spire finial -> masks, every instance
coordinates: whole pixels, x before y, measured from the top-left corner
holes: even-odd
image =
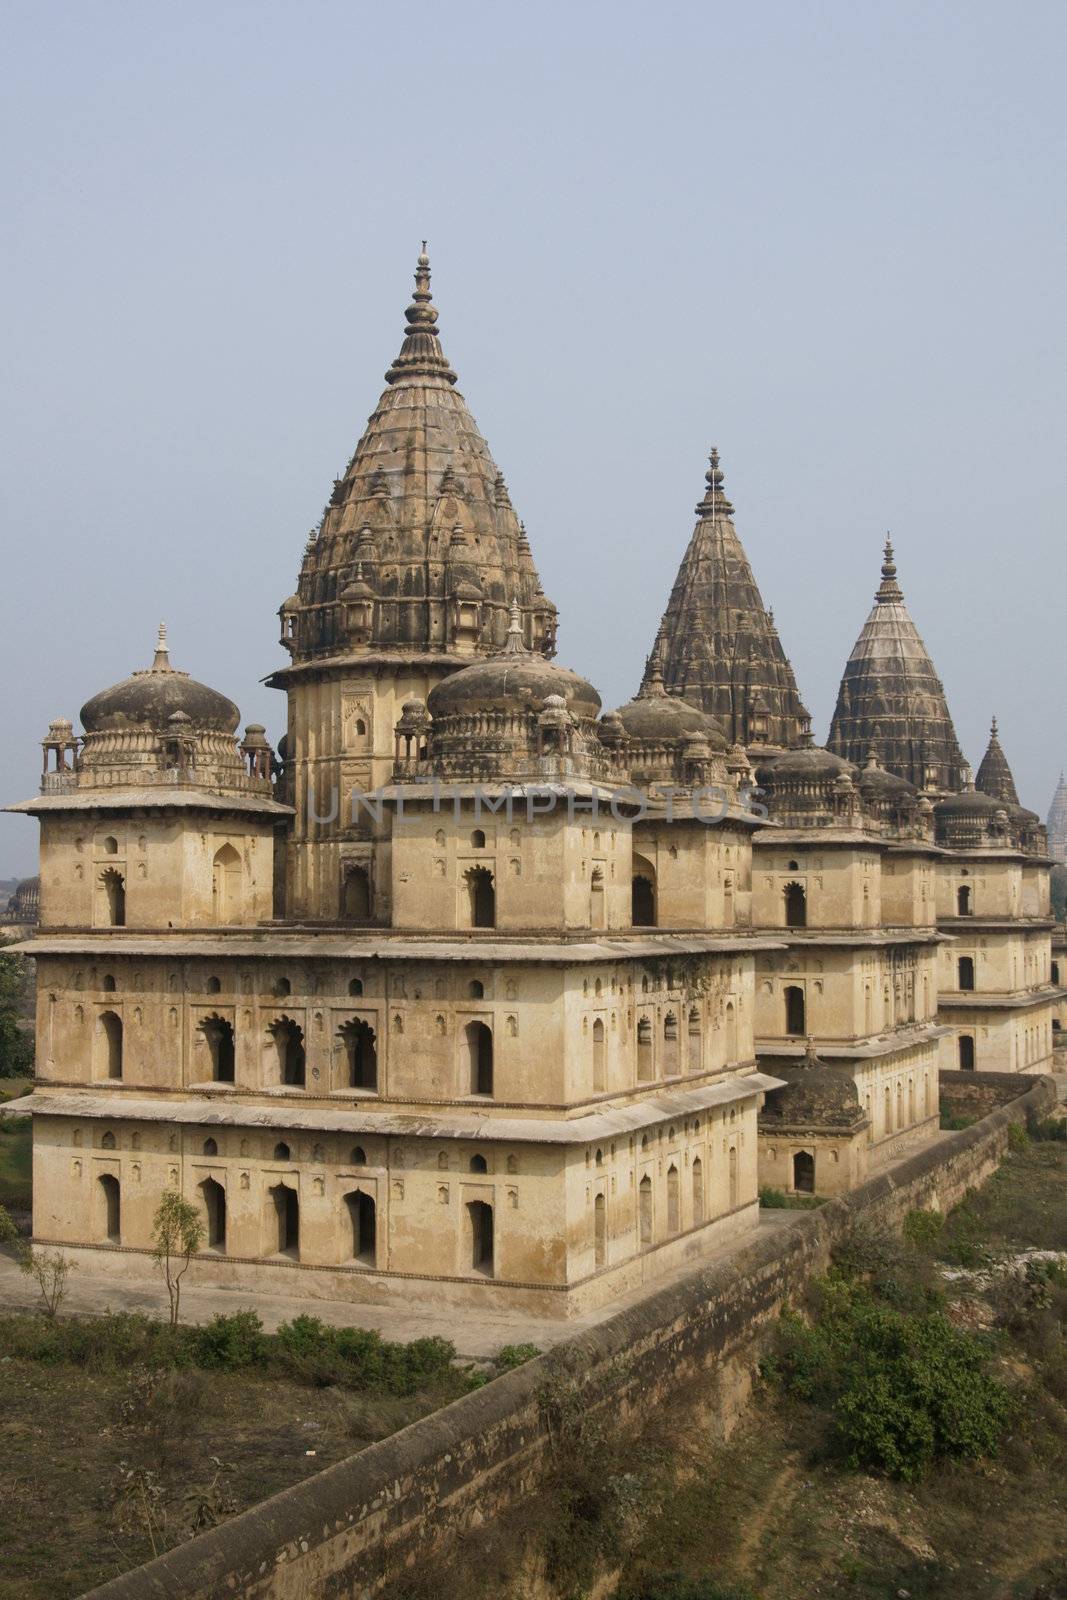
[[[415,288],[411,303],[407,309],[404,341],[399,354],[386,374],[386,381],[393,383],[405,376],[439,376],[452,385],[456,382],[456,374],[449,366],[442,351],[437,330],[438,311],[431,300],[429,257],[424,239],[415,269]]]
[[[517,598],[513,596],[510,606],[510,618],[504,648],[504,654],[510,655],[529,654],[524,639],[520,606]]]
[[[990,735],[991,739],[996,739],[998,734],[998,725],[996,715],[994,714],[991,720],[991,728]]]
[[[166,624],[159,622],[156,647],[152,665],[150,670],[156,672],[165,672],[173,670],[170,664]]]
[[[721,468],[719,451],[716,446],[712,446],[709,455],[709,467],[705,474],[705,479],[707,486],[703,500],[697,509],[697,516],[704,516],[711,512],[721,511],[728,515],[732,514],[733,509],[724,492],[724,474]]]
[[[876,600],[881,603],[903,600],[903,593],[897,580],[897,569],[894,557],[894,549],[890,535],[887,531],[885,540],[881,573],[882,582],[876,594]]]

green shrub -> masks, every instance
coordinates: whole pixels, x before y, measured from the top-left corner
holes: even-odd
[[[520,1343],[501,1346],[494,1359],[495,1365],[501,1370],[511,1370],[539,1356],[541,1352],[537,1346],[531,1343]]]
[[[1007,1131],[1007,1142],[1009,1151],[1016,1152],[1024,1150],[1029,1145],[1029,1138],[1025,1125],[1014,1122],[1009,1124]]]
[[[982,1339],[956,1329],[940,1311],[905,1312],[879,1299],[868,1285],[839,1277],[822,1281],[818,1313],[810,1326],[791,1313],[780,1320],[776,1344],[764,1368],[764,1375],[798,1398],[832,1411],[836,1446],[851,1469],[876,1471],[908,1481],[920,1478],[940,1459],[981,1457],[994,1454],[1014,1406],[1009,1393],[987,1370],[988,1350]]]
[[[759,1205],[764,1208],[771,1209],[781,1209],[787,1207],[787,1200],[783,1191],[770,1187],[759,1188]]]
[[[1030,1129],[1030,1138],[1040,1142],[1067,1142],[1067,1118],[1050,1117],[1035,1122]]]
[[[945,1220],[942,1212],[931,1210],[911,1210],[905,1217],[902,1229],[905,1240],[918,1251],[925,1253],[932,1253],[940,1242]]]
[[[235,1370],[261,1364],[269,1348],[261,1320],[256,1312],[245,1308],[229,1315],[218,1314],[207,1324],[194,1330],[195,1338],[195,1356],[197,1364],[210,1369]]]

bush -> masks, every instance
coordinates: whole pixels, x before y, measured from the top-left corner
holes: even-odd
[[[939,1460],[994,1455],[1014,1407],[1006,1387],[987,1372],[988,1349],[980,1338],[956,1329],[940,1311],[904,1312],[879,1300],[868,1285],[838,1277],[822,1280],[818,1316],[810,1326],[791,1313],[781,1318],[775,1349],[764,1366],[764,1375],[798,1398],[832,1410],[835,1444],[850,1468],[878,1472],[907,1481],[919,1479]]]
[[[912,1210],[905,1217],[902,1230],[905,1240],[916,1250],[923,1253],[933,1253],[940,1241],[944,1226],[944,1215],[938,1211]]]
[[[787,1207],[787,1200],[783,1191],[770,1187],[759,1188],[759,1204],[762,1208],[773,1209],[781,1209]]]
[[[1029,1131],[1032,1139],[1041,1142],[1067,1142],[1067,1118],[1050,1117],[1035,1122]]]
[[[494,1359],[496,1365],[501,1371],[511,1370],[539,1356],[541,1352],[537,1346],[531,1343],[522,1343],[503,1345],[500,1349]]]
[[[1009,1124],[1007,1131],[1007,1142],[1009,1151],[1018,1152],[1026,1149],[1029,1143],[1029,1138],[1026,1128],[1023,1124],[1014,1122]]]
[[[244,1309],[229,1315],[218,1314],[207,1324],[193,1331],[195,1338],[195,1358],[198,1365],[211,1369],[236,1370],[259,1364],[264,1360],[268,1346],[261,1319],[252,1309]]]

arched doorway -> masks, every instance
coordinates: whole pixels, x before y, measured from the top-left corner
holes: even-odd
[[[214,854],[212,871],[213,913],[215,922],[224,924],[238,920],[241,911],[242,897],[242,874],[241,859],[236,849],[227,842]]]
[[[647,1018],[640,1018],[637,1024],[637,1078],[639,1082],[652,1081],[654,1067],[653,1060],[653,1038],[651,1021]]]
[[[679,1072],[679,1032],[678,1019],[674,1012],[669,1012],[664,1016],[663,1033],[663,1076],[676,1076]]]
[[[701,1019],[699,1009],[694,1007],[689,1010],[687,1030],[688,1051],[687,1064],[689,1073],[696,1073],[700,1071],[702,1066],[702,1040]]]
[[[101,1233],[108,1242],[117,1244],[121,1242],[121,1193],[119,1180],[111,1174],[102,1174],[98,1180],[98,1191],[100,1199]]]
[[[368,1266],[376,1267],[376,1204],[373,1197],[360,1189],[347,1194],[345,1198],[351,1229],[351,1253],[353,1258]]]
[[[726,1064],[731,1065],[737,1061],[738,1055],[738,1033],[736,1009],[733,1001],[728,1001],[725,1008],[725,1036]]]
[[[283,1086],[304,1086],[306,1079],[306,1062],[303,1031],[292,1019],[283,1017],[270,1024],[268,1032],[276,1063],[276,1082]]]
[[[667,1228],[668,1234],[673,1235],[680,1231],[680,1210],[679,1173],[677,1167],[673,1164],[668,1168],[667,1179]]]
[[[975,987],[975,965],[973,956],[960,956],[958,960],[958,987],[960,991],[973,991]]]
[[[592,1050],[593,1086],[594,1092],[603,1092],[606,1088],[606,1043],[604,1022],[601,1018],[595,1018],[592,1027]]]
[[[468,1023],[464,1031],[467,1073],[470,1094],[489,1096],[493,1095],[493,1036],[489,1027],[479,1020]]]
[[[233,1025],[227,1020],[214,1014],[202,1020],[199,1026],[208,1051],[212,1081],[230,1083],[235,1082],[235,1042]]]
[[[785,911],[785,923],[787,927],[801,928],[807,926],[806,903],[806,890],[799,882],[790,882],[785,887],[784,893]]]
[[[656,883],[656,873],[652,863],[640,855],[634,855],[632,865],[631,918],[633,926],[648,927],[657,926]]]
[[[973,1036],[960,1034],[958,1038],[958,1065],[960,1070],[975,1070],[976,1055],[975,1046],[975,1040]]]
[[[477,867],[469,870],[465,875],[467,890],[469,925],[473,928],[495,928],[495,887],[492,873],[485,867]]]
[[[489,1277],[494,1277],[494,1226],[492,1205],[483,1201],[472,1201],[467,1204],[468,1228],[471,1267],[474,1272]]]
[[[126,903],[125,880],[118,870],[108,868],[102,875],[100,880],[103,890],[106,922],[112,926],[124,926],[126,921]]]
[[[605,907],[604,876],[601,868],[595,867],[592,872],[590,891],[590,927],[595,930],[602,930],[605,926]]]
[[[738,1155],[736,1146],[731,1146],[729,1150],[728,1163],[729,1202],[730,1209],[735,1209],[739,1203],[739,1186]]]
[[[202,1181],[200,1187],[206,1219],[206,1242],[209,1247],[224,1252],[226,1245],[226,1193],[224,1187],[214,1179],[208,1178]]]
[[[123,1022],[116,1012],[110,1010],[101,1013],[99,1020],[101,1040],[101,1062],[104,1075],[110,1079],[121,1080],[123,1073]]]
[[[640,1180],[639,1191],[639,1237],[641,1245],[650,1245],[653,1240],[653,1201],[651,1177],[647,1174]]]
[[[793,1188],[795,1192],[803,1194],[815,1194],[815,1159],[813,1154],[807,1151],[799,1151],[794,1154],[793,1161]]]
[[[971,892],[970,886],[960,886],[957,890],[957,915],[961,917],[972,915]]]
[[[605,1264],[607,1249],[606,1224],[606,1197],[602,1192],[595,1195],[594,1206],[594,1247],[595,1265],[600,1268]]]
[[[795,1037],[803,1037],[806,1032],[806,1009],[804,989],[797,985],[788,985],[784,990],[786,1016],[785,1021],[787,1035]]]
[[[271,1253],[285,1254],[297,1258],[299,1254],[299,1198],[296,1190],[283,1182],[274,1186],[268,1192],[268,1227],[270,1242],[273,1246]]]
[[[354,866],[349,868],[344,879],[342,913],[346,920],[355,921],[366,921],[371,919],[371,896],[369,874],[364,866]]]
[[[705,1205],[703,1169],[702,1160],[698,1156],[692,1163],[693,1217],[694,1225],[701,1223],[704,1219],[704,1209]]]
[[[364,1018],[345,1022],[339,1030],[339,1036],[344,1050],[347,1069],[347,1087],[367,1091],[377,1091],[378,1083],[376,1047],[376,1036],[373,1028]]]

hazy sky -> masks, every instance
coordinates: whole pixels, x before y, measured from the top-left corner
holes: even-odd
[[[844,662],[872,602],[885,529],[892,529],[904,592],[944,681],[965,753],[977,764],[994,710],[1024,799],[1044,814],[1067,749],[1063,717],[1067,475],[1064,336],[1067,6],[1059,3],[611,4],[375,4],[7,0],[2,8],[3,466],[3,801],[34,793],[45,724],[150,660],[157,621],[169,622],[174,663],[229,694],[276,739],[284,727],[284,700],[258,681],[281,661],[275,609],[293,589],[305,539],[365,423],[401,337],[419,239],[428,236],[444,346],[526,524],[547,591],[561,608],[560,660],[591,676],[609,706],[631,695],[693,524],[710,442],[719,444],[741,535],[823,740]],[[0,817],[0,874],[35,871],[36,825]]]

